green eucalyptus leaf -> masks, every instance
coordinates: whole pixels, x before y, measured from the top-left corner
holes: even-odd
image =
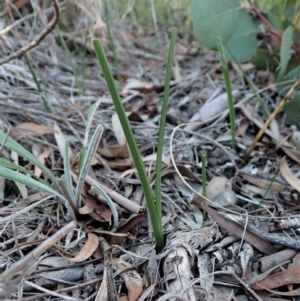
[[[269,11],[268,15],[268,19],[271,25],[277,30],[281,30],[281,25],[282,23],[280,7],[278,5],[274,5]]]
[[[256,52],[251,59],[251,61],[256,68],[259,69],[267,69],[276,70],[274,69],[278,66],[279,58],[279,49],[276,48],[272,50],[274,51],[273,55],[269,53],[271,52],[266,48],[258,48]]]
[[[283,77],[286,71],[291,55],[291,46],[293,42],[293,30],[292,26],[289,26],[284,32],[282,39],[281,47],[280,52],[280,64],[279,66],[280,70],[277,79],[278,80],[280,81]]]
[[[235,32],[237,25],[238,18],[240,13],[240,5],[239,0],[192,0],[191,5],[191,18],[193,22],[194,32],[196,39],[204,46],[211,48],[217,48],[219,36],[223,41],[227,42]]]
[[[290,101],[285,105],[284,110],[286,114],[286,119],[290,124],[295,125],[298,127],[300,127],[300,120],[299,116],[300,108],[300,92],[296,93]]]
[[[296,80],[300,78],[300,65],[297,66],[297,67],[292,70],[287,74],[284,77],[282,83],[278,83],[277,86],[277,88],[281,96],[285,96],[291,87],[295,82]]]
[[[299,11],[299,1],[291,0],[287,0],[286,3],[284,11],[284,17],[288,20],[292,22],[293,22],[294,19]]]
[[[243,10],[242,10],[238,16],[238,19],[236,25],[236,29],[234,33],[226,44],[233,54],[238,62],[245,62],[250,60],[252,56],[256,53],[258,46],[258,41],[256,37],[257,33],[257,28],[253,21],[253,20],[249,13]],[[230,53],[229,54],[225,47],[225,56],[232,60]]]

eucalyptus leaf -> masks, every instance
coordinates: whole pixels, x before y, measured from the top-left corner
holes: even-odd
[[[280,9],[281,8],[277,5],[275,5],[269,10],[268,19],[269,21],[272,26],[277,30],[281,30],[281,25],[282,21],[281,19],[282,15]]]
[[[194,33],[196,38],[201,45],[211,48],[217,48],[218,42],[219,37],[226,42],[231,38],[235,31],[237,26],[237,22],[239,17],[240,11],[240,5],[239,0],[192,0],[191,5],[191,18],[193,22]]]
[[[300,92],[296,93],[290,101],[285,105],[284,110],[286,114],[286,119],[290,124],[295,125],[298,127],[300,127],[300,120],[299,116],[300,108]]]
[[[291,55],[291,46],[293,42],[293,27],[291,26],[289,26],[284,32],[283,34],[280,52],[280,64],[279,66],[280,70],[277,79],[278,80],[280,81],[283,77],[286,71]]]
[[[226,43],[228,47],[234,55],[237,61],[242,63],[250,60],[251,58],[256,52],[258,48],[258,41],[256,37],[257,33],[257,28],[253,21],[253,20],[249,13],[244,10],[242,10],[238,16],[236,25],[236,29],[230,39]],[[224,51],[226,57],[232,60],[230,53],[225,48]]]
[[[277,88],[281,96],[285,96],[286,94],[297,79],[300,78],[300,66],[297,66],[297,67],[284,76],[282,83],[280,81],[277,85]]]
[[[271,54],[269,49],[261,48],[259,48],[251,59],[251,63],[258,69],[267,69],[276,70],[274,69],[278,66],[279,56],[279,51],[277,48],[273,49],[272,50],[273,53]]]

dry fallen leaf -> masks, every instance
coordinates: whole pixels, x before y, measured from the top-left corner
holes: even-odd
[[[16,139],[17,140],[21,138],[23,136],[40,136],[46,134],[54,134],[54,130],[53,128],[46,125],[43,125],[31,122],[27,122],[25,123],[21,123],[16,126],[12,129],[11,134],[12,138]]]
[[[271,254],[276,252],[276,249],[273,244],[272,244],[268,242],[264,239],[259,236],[248,230],[247,229],[245,233],[244,231],[244,227],[237,223],[233,221],[226,218],[213,209],[208,206],[205,201],[202,201],[202,206],[206,211],[212,220],[216,221],[219,226],[225,228],[228,232],[233,234],[241,238],[243,237],[245,241],[246,241],[259,250],[265,254]]]
[[[268,276],[263,279],[258,281],[253,284],[250,285],[252,289],[259,290],[268,289],[268,290],[280,287],[291,284],[299,284],[300,282],[299,275],[300,271],[300,267],[299,266],[297,267],[289,268],[281,272],[274,274]]]
[[[97,198],[91,195],[97,195],[95,190],[91,189],[87,193],[87,189],[85,184],[82,190],[82,195],[84,196],[83,201],[85,205],[85,209],[81,208],[82,211],[83,209],[83,212],[87,211],[87,207],[91,208],[91,212],[89,213],[92,218],[102,223],[107,222],[108,222],[110,226],[112,222],[112,214],[110,210],[107,206],[96,199]]]
[[[285,158],[284,158],[280,161],[279,165],[279,169],[282,175],[287,182],[295,189],[299,192],[300,192],[300,181],[298,178],[294,177],[289,167]]]
[[[281,191],[285,189],[286,187],[285,185],[275,181],[273,182],[271,187],[270,188],[271,182],[271,180],[268,180],[254,176],[249,175],[243,172],[239,172],[239,174],[242,178],[250,183],[255,185],[261,188],[266,190],[268,189],[271,191]]]
[[[128,291],[128,301],[136,301],[141,294],[143,290],[143,280],[142,278],[135,269],[129,269],[133,266],[132,265],[118,258],[113,258],[112,261],[113,266],[116,268],[117,272],[121,272],[121,277],[124,279],[126,287]]]
[[[101,143],[97,150],[98,153],[102,156],[106,158],[121,158],[125,159],[129,157],[129,153],[128,149],[127,144],[126,142],[121,145],[117,145],[111,146],[107,144],[105,139],[102,139]]]
[[[70,261],[75,262],[82,262],[92,256],[92,255],[97,249],[99,245],[99,241],[98,236],[90,232],[90,233],[87,234],[88,238],[83,247],[78,254],[78,255],[73,258],[68,258],[64,256],[61,254],[63,257]]]

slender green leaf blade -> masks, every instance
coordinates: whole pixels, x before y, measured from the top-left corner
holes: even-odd
[[[150,185],[149,180],[146,173],[144,165],[131,129],[129,121],[127,117],[122,103],[114,80],[108,64],[106,56],[103,48],[101,44],[100,40],[93,40],[93,44],[98,60],[103,72],[106,81],[119,118],[128,144],[136,167],[139,175],[144,194],[146,199],[155,238],[158,249],[163,249],[163,234],[161,225],[161,221],[159,221],[157,216],[155,203],[153,197],[152,191]]]
[[[24,175],[20,173],[13,170],[11,170],[5,167],[0,166],[0,176],[1,176],[7,179],[26,185],[30,187],[46,193],[52,194],[59,197],[60,198],[67,203],[67,201],[64,196],[59,193],[54,189],[26,175]]]
[[[155,183],[156,197],[156,209],[158,221],[162,222],[162,216],[161,195],[161,181],[162,161],[162,157],[164,141],[165,128],[167,111],[169,95],[170,87],[170,83],[172,74],[172,70],[174,54],[175,43],[176,39],[177,29],[173,27],[171,34],[170,46],[169,50],[167,68],[165,80],[164,91],[163,101],[162,105],[159,132],[156,163],[156,179]]]
[[[6,159],[2,157],[1,159],[0,157],[0,166],[13,170],[16,170],[24,173],[29,175],[42,183],[46,185],[51,186],[49,182],[38,177],[31,171]]]
[[[8,138],[5,144],[5,147],[15,152],[20,156],[28,160],[29,161],[33,164],[37,166],[43,171],[45,175],[47,175],[56,186],[60,186],[57,183],[56,179],[52,172],[44,165],[32,154],[28,151],[16,141],[9,137]],[[0,144],[5,138],[6,134],[1,130],[0,131]]]
[[[90,129],[92,125],[92,121],[97,109],[99,106],[101,102],[101,100],[99,100],[93,104],[88,110],[87,124],[86,126],[84,142],[84,147],[86,147],[88,146],[88,142],[90,131]]]
[[[67,188],[69,196],[73,203],[74,203],[74,191],[71,173],[70,159],[69,146],[69,141],[67,140],[65,141],[64,156],[64,172],[66,188]]]
[[[93,135],[86,151],[84,155],[82,166],[79,173],[77,187],[76,186],[75,196],[74,203],[75,201],[75,206],[78,208],[80,204],[80,196],[82,187],[85,180],[86,175],[90,166],[91,161],[98,146],[101,138],[102,137],[103,129],[102,125],[98,125]]]
[[[268,118],[269,115],[268,114],[263,101],[256,89],[255,85],[248,75],[246,73],[241,66],[240,62],[237,59],[231,50],[228,46],[226,42],[223,43],[223,44],[229,54],[230,59],[234,59],[232,60],[237,64],[238,68],[243,75],[250,87],[251,87],[252,91],[255,95],[266,118]]]
[[[98,185],[94,184],[93,187],[99,191],[107,202],[108,205],[112,213],[113,217],[113,228],[115,228],[118,224],[119,220],[118,219],[118,213],[115,204],[111,199],[107,193]]]
[[[224,54],[223,45],[221,39],[220,40],[219,47],[221,55],[222,66],[226,89],[228,99],[229,107],[229,111],[231,127],[231,128],[232,148],[235,149],[236,145],[236,136],[235,117],[234,102],[233,98],[231,85],[229,72],[228,69]]]

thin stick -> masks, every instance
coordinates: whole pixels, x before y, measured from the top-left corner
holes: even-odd
[[[39,44],[55,27],[59,20],[60,13],[59,8],[57,1],[58,0],[52,0],[54,7],[54,14],[53,18],[46,28],[31,42],[28,45],[21,48],[20,49],[1,60],[0,61],[0,65],[1,65],[10,61],[16,58],[22,57],[21,56],[25,53]]]
[[[18,261],[0,275],[0,280],[7,280],[12,277],[17,273],[24,269],[26,267],[30,265],[39,258],[39,256],[47,250],[73,230],[76,226],[76,222],[72,221],[66,225],[58,231],[53,235],[43,242],[35,249],[20,260]]]

